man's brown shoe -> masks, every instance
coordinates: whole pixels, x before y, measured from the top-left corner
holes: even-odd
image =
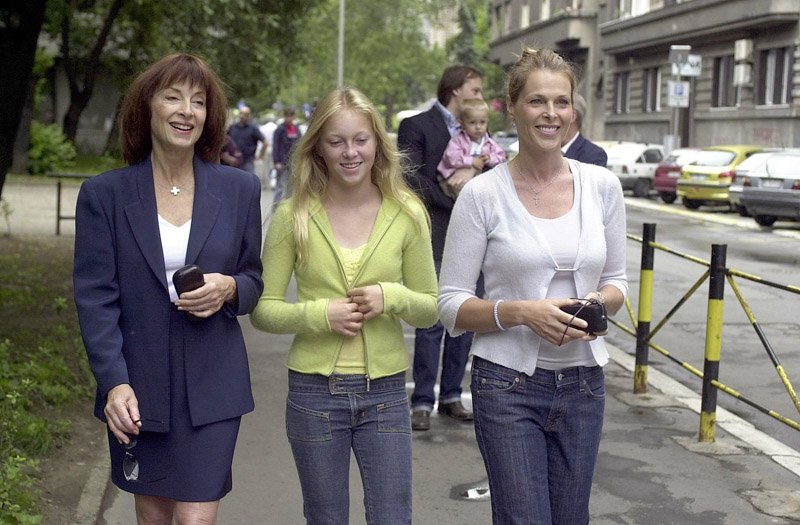
[[[464,407],[461,401],[456,401],[451,403],[443,404],[438,404],[438,412],[442,413],[459,421],[469,421],[473,420],[473,413]]]
[[[426,431],[430,429],[430,411],[418,410],[416,411],[412,411],[411,422],[412,430],[422,431]]]

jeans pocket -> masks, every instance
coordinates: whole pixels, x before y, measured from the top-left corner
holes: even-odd
[[[584,380],[582,381],[582,391],[591,399],[603,400],[606,396],[605,391],[604,376],[602,373]]]
[[[287,398],[286,411],[286,428],[287,436],[290,440],[314,442],[326,441],[330,441],[332,437],[329,414],[305,408],[293,402]]]
[[[479,395],[486,395],[499,394],[513,392],[519,386],[519,379],[518,375],[511,374],[498,371],[475,367],[472,372],[471,387],[473,393]]]
[[[411,426],[408,399],[407,395],[401,399],[379,404],[377,406],[378,432],[403,433],[411,434]]]

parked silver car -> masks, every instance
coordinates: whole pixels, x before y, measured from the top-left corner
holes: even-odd
[[[787,149],[769,153],[767,158],[758,166],[751,169],[743,176],[740,203],[759,225],[770,226],[779,219],[792,220],[800,220],[800,149]]]
[[[741,203],[741,198],[743,191],[745,179],[750,172],[759,168],[770,158],[775,151],[781,151],[778,149],[773,149],[753,154],[740,163],[734,170],[734,176],[729,187],[729,200],[732,211],[738,213],[744,217],[749,215]]]

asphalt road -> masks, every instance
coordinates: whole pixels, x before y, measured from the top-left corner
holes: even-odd
[[[627,199],[628,232],[641,236],[643,222],[656,223],[656,242],[681,252],[710,261],[712,244],[727,244],[727,266],[780,284],[800,286],[800,223],[780,223],[776,229],[758,227],[752,218],[744,218],[707,207],[702,213],[684,211],[679,204],[665,205],[639,199]],[[720,366],[720,381],[760,404],[796,421],[800,421],[800,415],[732,289],[726,284]],[[797,348],[800,337],[800,295],[739,278],[734,279],[766,335],[795,389],[800,388],[800,353]],[[708,288],[707,280],[652,340],[668,350],[673,356],[702,370],[703,364]],[[704,267],[659,250],[655,255],[652,327],[656,326],[705,271]],[[721,392],[717,402],[771,435],[800,450],[800,432]],[[701,380],[651,349],[651,365],[657,367],[696,391],[701,389]],[[641,249],[641,244],[629,240],[628,271],[631,304],[637,312]],[[627,351],[634,352],[635,343],[632,337],[614,335],[613,341]],[[628,317],[624,324],[632,326]]]

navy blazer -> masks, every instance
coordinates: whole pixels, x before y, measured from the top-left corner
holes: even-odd
[[[103,411],[108,390],[128,382],[137,397],[145,431],[169,432],[170,388],[169,374],[170,318],[175,306],[170,302],[158,222],[151,160],[136,165],[111,171],[86,180],[81,186],[76,209],[74,292],[84,344],[97,384],[95,415],[105,422]],[[254,409],[245,344],[237,318],[253,310],[262,291],[260,184],[257,177],[234,168],[205,162],[194,157],[195,192],[186,264],[198,264],[206,274],[216,272],[234,277],[239,300],[235,306],[227,303],[211,317],[193,324],[181,316],[185,344],[186,382],[191,421],[197,426],[242,415]]]
[[[431,218],[433,252],[435,261],[441,262],[446,234],[454,201],[443,192],[437,180],[437,167],[451,138],[447,125],[439,109],[435,106],[427,111],[403,120],[400,124],[398,132],[398,148],[405,153],[410,164],[408,179],[409,184],[425,204]]]
[[[580,133],[564,155],[565,157],[577,160],[584,163],[597,165],[603,167],[607,167],[607,154],[604,149],[598,146],[587,139]]]

